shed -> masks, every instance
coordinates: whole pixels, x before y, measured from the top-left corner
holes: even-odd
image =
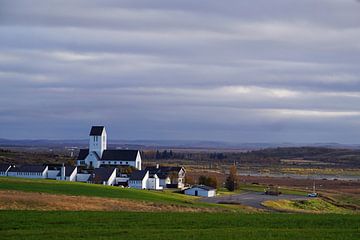
[[[190,188],[185,190],[184,193],[187,195],[197,196],[208,197],[214,197],[216,194],[216,189],[208,186],[202,185],[195,185]]]

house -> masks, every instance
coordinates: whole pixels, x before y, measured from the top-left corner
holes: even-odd
[[[164,188],[184,188],[185,184],[185,177],[186,171],[184,167],[166,166],[160,166],[157,164],[156,166],[146,167],[145,170],[148,170],[150,174],[156,174],[159,178],[160,185]]]
[[[131,166],[137,169],[141,170],[141,155],[139,150],[124,150],[120,149],[108,150],[107,147],[107,135],[106,130],[104,126],[93,126],[90,131],[89,138],[89,149],[80,149],[80,151],[77,160],[77,166],[84,166],[92,168],[98,168],[102,166]]]
[[[8,171],[11,167],[11,165],[9,164],[0,164],[0,176],[7,176],[8,172]]]
[[[131,174],[128,182],[128,186],[131,188],[143,189],[156,190],[162,190],[163,188],[164,187],[160,186],[160,182],[159,177],[155,174],[150,174],[149,171],[145,170],[139,170],[135,171]]]
[[[145,170],[139,170],[135,171],[131,174],[129,179],[128,184],[130,188],[145,189],[147,188],[147,181],[149,177],[149,171]]]
[[[185,190],[184,193],[187,195],[197,196],[208,197],[214,197],[216,194],[216,189],[208,186],[202,185],[194,185],[194,186],[190,188]]]
[[[93,173],[89,175],[91,176],[90,177],[87,181],[87,182],[99,184],[108,185],[110,186],[115,184],[115,182],[117,170],[115,167],[102,167],[100,168],[95,168]]]
[[[72,181],[76,181],[77,169],[77,167],[75,166],[63,166],[56,164],[52,165],[48,165],[48,169],[47,176],[48,179],[61,180]],[[62,173],[65,173],[64,177],[63,175],[62,177]],[[65,170],[62,172],[63,167]]]
[[[60,170],[58,174],[57,175],[56,180],[72,181],[76,181],[77,169],[77,167],[75,166],[65,166],[63,165]]]
[[[11,167],[8,171],[8,176],[18,177],[29,178],[47,178],[48,166],[36,165],[23,165],[19,167]]]

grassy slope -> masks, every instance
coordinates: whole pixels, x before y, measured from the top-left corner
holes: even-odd
[[[250,209],[237,206],[216,204],[201,202],[197,201],[198,197],[190,196],[169,191],[153,191],[124,188],[75,182],[67,182],[51,180],[15,178],[9,177],[0,177],[0,189],[9,190],[13,190],[35,192],[41,192],[53,194],[59,194],[79,196],[92,196],[110,198],[128,199],[133,200],[176,205],[201,208],[218,208],[219,210],[242,211],[254,211]]]
[[[90,239],[245,239],[249,240],[258,239],[360,239],[360,216],[356,215],[308,215],[286,214],[230,214],[218,213],[214,214],[208,213],[134,213],[120,212],[116,213],[102,212],[43,212],[21,211],[1,211],[0,216],[0,236],[4,239],[79,239],[83,238]]]
[[[262,204],[267,207],[272,208],[279,211],[287,211],[303,213],[340,213],[344,214],[351,213],[353,211],[342,208],[336,206],[332,204],[321,199],[311,199],[307,200],[302,200],[292,201],[288,200],[266,201]]]

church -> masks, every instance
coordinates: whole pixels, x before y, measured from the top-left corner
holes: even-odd
[[[107,148],[107,135],[106,130],[104,126],[92,126],[89,136],[89,149],[80,149],[80,151],[77,160],[77,166],[84,166],[90,168],[97,168],[107,166],[130,166],[134,167],[139,170],[141,170],[141,156],[139,150],[117,150],[119,149],[109,150]]]

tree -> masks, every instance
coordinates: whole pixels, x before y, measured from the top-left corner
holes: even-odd
[[[204,176],[203,175],[199,177],[198,182],[200,185],[204,185],[209,186],[215,188],[217,188],[217,179],[215,177],[211,177],[210,175],[210,177]]]
[[[228,177],[226,178],[225,187],[226,188],[230,191],[233,191],[238,188],[237,169],[235,165],[234,165],[230,167],[230,172]]]

